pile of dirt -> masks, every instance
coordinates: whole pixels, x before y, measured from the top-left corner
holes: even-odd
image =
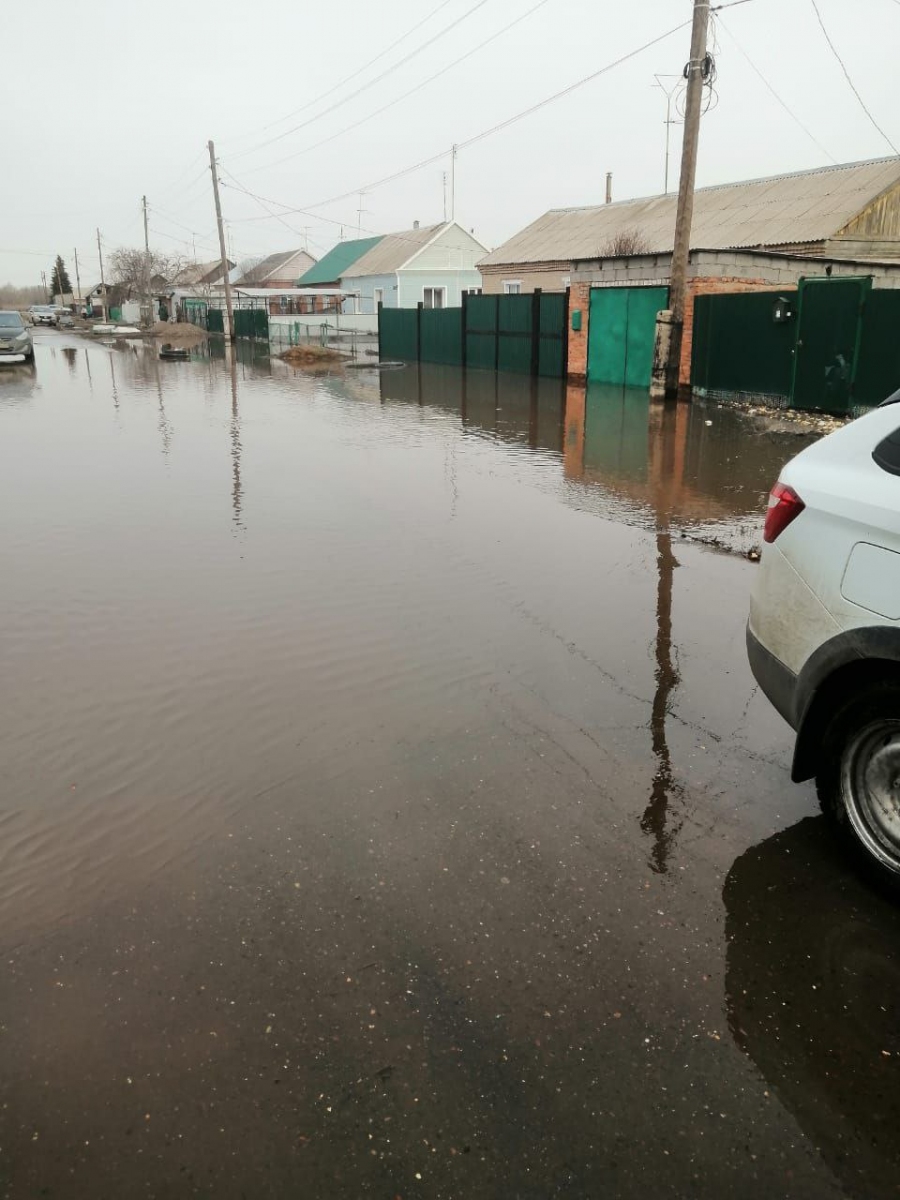
[[[188,347],[198,345],[207,340],[207,332],[187,322],[157,322],[153,328],[152,334],[163,342],[179,347]]]
[[[279,356],[282,360],[295,367],[327,369],[341,362],[342,357],[339,352],[329,348],[310,344],[302,346],[294,346],[282,352]]]

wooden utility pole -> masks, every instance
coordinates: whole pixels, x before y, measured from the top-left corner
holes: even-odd
[[[102,253],[101,240],[99,228],[96,231],[101,281],[101,296],[102,294],[101,307],[102,319],[104,322],[108,319],[107,298]]]
[[[234,341],[234,331],[231,287],[229,277],[229,270],[221,208],[214,145],[211,139],[208,144],[219,240],[225,295],[227,324],[225,330],[225,336],[229,341]]]
[[[146,324],[149,328],[154,324],[153,317],[152,285],[149,240],[148,211],[147,198],[145,194],[142,198],[143,218],[145,245],[144,273],[145,277],[144,285],[146,312]]]
[[[689,256],[703,87],[707,72],[707,36],[710,0],[694,0],[690,61],[685,69],[686,97],[681,168],[677,206],[675,235],[669,287],[669,308],[658,320],[651,395],[675,398],[678,392],[683,331],[686,280]]]
[[[82,300],[79,269],[77,248],[74,248],[74,261],[76,277],[76,283],[78,299],[78,306],[80,307]],[[80,315],[77,312],[76,315]]]
[[[41,273],[42,284],[44,292],[45,303],[49,303],[48,299],[47,286],[46,272],[42,270]]]

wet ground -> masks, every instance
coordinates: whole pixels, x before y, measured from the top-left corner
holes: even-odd
[[[742,643],[753,564],[739,556],[758,542],[762,504],[781,463],[805,442],[745,415],[698,405],[651,413],[644,397],[562,390],[555,385],[432,369],[306,377],[254,350],[165,364],[141,345],[111,348],[51,330],[37,334],[37,367],[0,370],[0,608],[0,945],[4,970],[0,1007],[0,1194],[5,1197],[375,1197],[540,1200],[551,1197],[885,1197],[898,1195],[899,913],[852,874],[818,812],[811,788],[789,783],[790,732],[752,685]]]

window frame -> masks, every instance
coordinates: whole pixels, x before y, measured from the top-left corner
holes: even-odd
[[[503,280],[503,291],[505,295],[518,295],[522,294],[522,280]]]

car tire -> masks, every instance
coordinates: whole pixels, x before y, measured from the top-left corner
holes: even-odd
[[[843,839],[847,841],[859,864],[894,891],[900,889],[900,680],[885,679],[871,683],[866,689],[842,702],[832,714],[822,738],[822,753],[816,783],[820,803],[824,812],[833,819]]]

